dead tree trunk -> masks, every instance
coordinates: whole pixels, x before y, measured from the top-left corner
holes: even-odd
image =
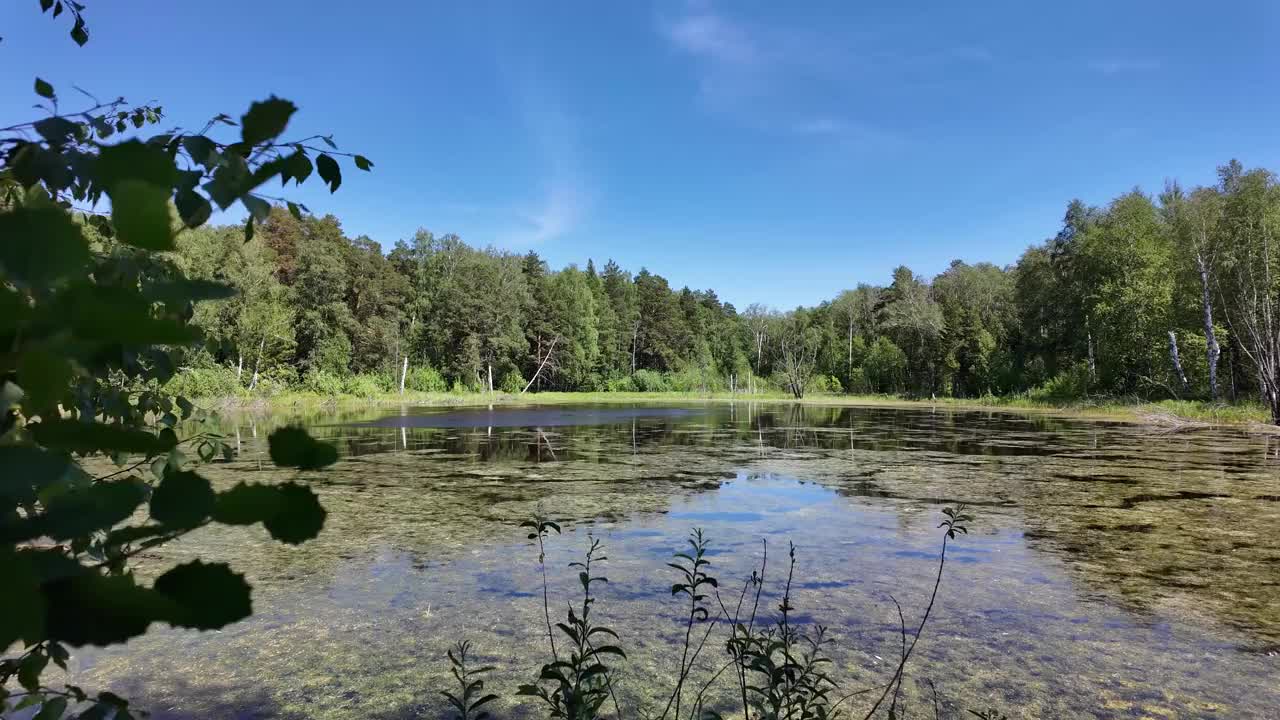
[[[260,341],[259,349],[254,364],[254,368],[250,386],[248,390],[252,391],[256,387],[259,377],[260,364],[264,350],[266,336],[264,335]]]
[[[402,369],[399,382],[399,392],[402,396],[405,391],[408,363],[409,358],[406,354],[403,358]]]
[[[1190,395],[1190,387],[1181,363],[1179,353],[1176,335],[1171,329],[1168,333],[1170,358],[1182,392],[1183,396]]]
[[[493,383],[493,378],[492,367],[491,362],[486,364],[487,368],[488,382],[488,392],[492,394],[494,390]]]
[[[1214,328],[1208,266],[1202,253],[1198,253],[1196,258],[1202,287],[1202,305],[1204,329],[1207,345],[1207,374],[1209,397],[1211,401],[1216,401],[1218,396],[1217,383],[1217,377],[1218,363],[1221,352]]]
[[[242,353],[238,353],[238,358],[236,374],[237,380],[237,384],[242,380],[243,364],[243,357]]]
[[[633,330],[631,356],[631,375],[635,376],[636,370],[636,362],[638,339],[638,332],[640,327],[640,323],[638,320],[633,326]]]
[[[525,394],[528,390],[539,377],[543,369],[550,359],[558,338],[553,338],[545,356],[542,358],[540,363],[533,376],[522,390],[521,394]]]

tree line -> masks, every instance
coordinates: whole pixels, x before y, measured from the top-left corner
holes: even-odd
[[[1057,235],[1030,246],[1013,266],[955,261],[932,280],[900,266],[885,285],[862,284],[816,306],[781,311],[754,304],[739,310],[711,290],[677,289],[648,268],[632,273],[612,261],[553,269],[537,255],[470,246],[457,236],[420,231],[386,251],[368,236],[349,238],[335,217],[299,216],[275,207],[246,244],[241,227],[211,227],[189,232],[180,240],[179,261],[191,275],[227,282],[241,291],[236,298],[208,306],[195,318],[208,342],[193,363],[233,368],[241,385],[309,383],[318,388],[356,373],[381,378],[385,390],[404,385],[421,390],[656,390],[834,392],[970,397],[1036,390],[1063,397],[1092,394],[1263,401],[1280,420],[1280,256],[1273,236],[1280,220],[1280,188],[1273,173],[1231,162],[1219,168],[1216,185],[1187,189],[1171,181],[1156,197],[1135,189],[1098,208],[1072,200]]]

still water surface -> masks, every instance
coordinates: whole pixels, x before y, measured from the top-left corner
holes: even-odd
[[[540,510],[565,528],[548,546],[554,612],[561,614],[577,583],[566,567],[594,536],[608,551],[597,616],[618,631],[631,659],[619,670],[619,694],[625,707],[648,703],[674,682],[670,647],[684,634],[665,562],[695,526],[712,539],[714,570],[724,587],[739,586],[769,549],[767,616],[772,616],[788,540],[798,548],[794,601],[800,621],[825,624],[834,638],[835,677],[847,691],[883,682],[893,670],[900,641],[896,597],[912,626],[925,606],[936,568],[942,506],[967,501],[976,519],[949,552],[939,603],[914,655],[905,689],[913,715],[931,717],[934,687],[946,714],[995,706],[1010,717],[1279,717],[1280,708],[1280,438],[1223,429],[1164,434],[1130,424],[991,412],[737,404],[672,407],[408,408],[301,418],[316,435],[337,443],[345,458],[330,470],[305,475],[330,513],[323,535],[298,549],[271,542],[259,528],[208,528],[144,561],[142,573],[161,570],[193,553],[229,561],[255,584],[255,617],[216,633],[162,630],[121,648],[80,654],[73,680],[128,696],[158,717],[408,718],[442,716],[449,644],[470,638],[483,661],[504,669],[485,688],[505,696],[493,709],[501,717],[532,716],[511,697],[545,659],[537,553],[517,524]],[[265,460],[264,439],[271,427],[300,418],[248,416],[226,420],[242,447],[237,460],[205,468],[216,485],[290,478]],[[712,637],[706,667],[723,663],[723,646]]]

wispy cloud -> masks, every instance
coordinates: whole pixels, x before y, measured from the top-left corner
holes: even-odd
[[[701,2],[685,5],[680,12],[658,18],[657,29],[673,50],[691,59],[698,84],[698,99],[709,109],[731,116],[744,124],[772,132],[803,136],[852,148],[878,147],[901,139],[895,131],[879,126],[864,112],[847,108],[860,103],[856,83],[862,79],[872,81],[886,72],[908,72],[931,66],[958,63],[991,63],[994,54],[978,45],[928,49],[915,54],[871,49],[871,40],[812,29],[750,23]]]
[[[1104,59],[1095,59],[1088,62],[1088,68],[1095,72],[1107,75],[1127,73],[1141,73],[1161,70],[1162,64],[1159,60],[1148,58],[1106,58]]]

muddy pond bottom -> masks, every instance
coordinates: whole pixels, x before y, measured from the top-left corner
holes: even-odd
[[[545,540],[552,622],[581,597],[575,568],[593,538],[604,545],[594,618],[616,631],[628,658],[615,664],[615,692],[626,717],[662,708],[676,680],[688,606],[670,592],[679,575],[666,565],[696,527],[709,539],[711,568],[726,604],[735,605],[747,578],[763,566],[765,582],[757,622],[774,622],[795,545],[791,621],[811,631],[825,625],[838,695],[886,683],[927,604],[939,569],[942,508],[968,502],[970,531],[949,544],[936,604],[908,666],[902,701],[911,716],[972,717],[967,711],[994,708],[1008,717],[1268,718],[1280,707],[1280,469],[1275,438],[1214,430],[1162,435],[1134,425],[1010,413],[739,404],[456,411],[413,408],[337,416],[229,418],[225,430],[241,442],[237,460],[205,467],[216,486],[293,479],[263,460],[263,438],[277,424],[302,421],[344,451],[332,469],[304,475],[330,513],[322,536],[298,548],[279,545],[255,528],[208,528],[142,561],[140,574],[155,574],[193,555],[229,562],[254,584],[254,617],[216,633],[161,629],[120,648],[76,653],[71,682],[124,695],[157,718],[405,718],[446,716],[441,689],[452,689],[445,652],[454,641],[470,640],[477,663],[496,666],[484,688],[501,696],[490,708],[496,717],[543,717],[536,700],[515,696],[549,657],[538,549],[519,523],[540,513],[562,526]],[[727,627],[699,623],[695,637],[712,627],[690,681],[699,688],[726,664]],[[707,690],[707,703],[729,716],[742,714],[730,672]],[[859,718],[871,703],[856,695],[843,706]]]

